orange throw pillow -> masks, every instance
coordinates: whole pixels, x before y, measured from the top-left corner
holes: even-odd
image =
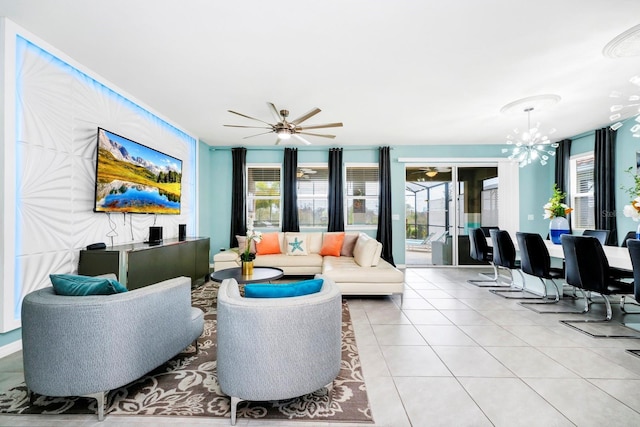
[[[262,240],[256,244],[257,255],[277,254],[281,253],[279,238],[279,234],[276,232],[272,233],[262,233]]]
[[[333,232],[329,233],[325,233],[323,237],[323,244],[319,254],[323,256],[334,256],[339,257],[345,236],[345,232]]]

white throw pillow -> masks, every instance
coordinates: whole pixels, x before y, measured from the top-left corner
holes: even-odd
[[[286,249],[286,254],[294,256],[304,255],[308,255],[308,246],[307,235],[303,233],[286,233],[285,237]]]
[[[367,235],[361,232],[355,245],[353,252],[353,256],[356,263],[361,266],[366,267],[377,265],[377,260],[374,261],[375,256],[378,249],[378,242],[374,239]],[[379,259],[379,253],[378,256]]]
[[[371,266],[377,266],[381,258],[381,254],[383,246],[381,243],[376,241],[376,250],[373,257]]]

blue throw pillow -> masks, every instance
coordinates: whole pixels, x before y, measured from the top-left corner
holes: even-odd
[[[125,287],[117,281],[113,279],[76,275],[64,274],[51,274],[50,278],[54,289],[57,295],[74,296],[99,295],[107,295],[128,291]]]
[[[319,292],[323,284],[323,279],[311,279],[292,283],[280,284],[248,284],[244,286],[245,293],[245,297],[250,298],[276,298],[300,296]]]

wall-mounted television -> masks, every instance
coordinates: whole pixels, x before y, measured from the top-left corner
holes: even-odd
[[[99,127],[97,133],[97,151],[95,197],[94,212],[113,212],[159,214],[179,214],[181,205],[182,161],[178,159]]]

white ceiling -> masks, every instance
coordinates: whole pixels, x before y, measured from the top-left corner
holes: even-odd
[[[640,56],[611,59],[601,54],[607,42],[640,22],[640,0],[308,0],[0,0],[0,17],[4,15],[211,145],[272,145],[275,141],[273,134],[242,140],[255,130],[226,128],[222,124],[254,125],[259,123],[228,113],[229,109],[272,122],[266,101],[291,112],[292,119],[318,106],[323,111],[304,124],[315,124],[342,121],[345,127],[327,130],[337,135],[335,140],[307,137],[316,145],[502,144],[512,128],[526,126],[526,113],[501,114],[500,108],[517,99],[545,94],[560,95],[560,103],[533,113],[531,121],[541,121],[543,130],[555,127],[554,141],[608,125],[613,90],[629,95],[640,93],[640,88],[629,83],[629,78],[640,73]]]

